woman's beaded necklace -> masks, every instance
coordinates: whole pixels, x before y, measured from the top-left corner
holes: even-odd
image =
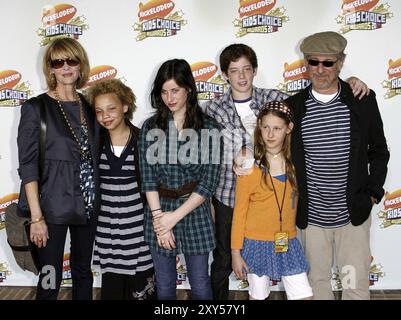
[[[61,100],[57,90],[55,90],[55,96],[66,123],[70,130],[72,134],[80,149],[81,154],[83,155],[88,151],[83,148],[75,132],[72,127],[70,122],[61,103]],[[85,117],[84,118],[83,107],[82,102],[76,90],[75,93],[80,110],[80,127],[86,126],[87,125]]]

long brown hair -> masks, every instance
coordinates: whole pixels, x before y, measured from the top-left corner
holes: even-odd
[[[261,166],[266,168],[266,170],[262,170],[262,176],[265,183],[271,190],[272,188],[268,180],[267,175],[270,169],[270,166],[265,153],[267,152],[265,144],[263,140],[261,129],[263,118],[268,115],[271,114],[284,120],[287,126],[290,125],[292,116],[289,106],[283,102],[279,102],[274,101],[266,104],[264,109],[261,110],[257,118],[257,124],[254,133],[254,154],[255,160],[259,162]],[[291,159],[291,133],[286,135],[283,143],[282,152],[285,160],[287,176],[291,185],[296,192],[297,190],[295,168]]]
[[[202,111],[199,105],[197,97],[197,91],[195,81],[190,66],[186,60],[182,59],[172,59],[164,62],[160,67],[155,78],[152,88],[150,97],[152,106],[156,111],[155,116],[150,122],[150,128],[159,128],[163,130],[166,130],[168,126],[168,115],[170,111],[163,101],[161,94],[164,83],[172,79],[176,82],[178,86],[186,89],[188,94],[187,97],[187,103],[184,123],[182,128],[191,128],[195,130],[201,129],[203,125],[202,115]]]

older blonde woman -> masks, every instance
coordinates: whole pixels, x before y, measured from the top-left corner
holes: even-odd
[[[97,179],[96,151],[93,144],[95,119],[92,111],[85,99],[77,91],[87,82],[90,69],[87,54],[78,41],[70,38],[60,38],[50,43],[45,52],[43,59],[43,70],[49,90],[37,97],[45,106],[47,117],[47,129],[44,162],[39,175],[39,137],[40,127],[39,106],[35,99],[26,100],[21,109],[21,117],[18,130],[18,139],[19,171],[31,215],[30,236],[33,243],[38,247],[40,267],[40,274],[37,289],[36,299],[57,299],[63,272],[64,245],[68,228],[71,237],[70,263],[73,288],[73,299],[92,299],[92,279],[91,264],[95,225],[95,183]]]

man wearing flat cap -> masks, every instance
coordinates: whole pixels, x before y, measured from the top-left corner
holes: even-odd
[[[340,79],[339,75],[344,63],[347,40],[340,34],[331,31],[317,33],[305,38],[301,44],[300,49],[303,53],[311,85],[287,100],[293,111],[295,125],[292,134],[292,158],[296,169],[299,197],[297,217],[297,225],[300,229],[306,256],[310,264],[308,275],[315,299],[334,299],[331,283],[334,254],[343,287],[342,299],[369,299],[370,239],[370,214],[373,204],[381,201],[384,193],[383,187],[386,176],[389,154],[383,130],[383,126],[374,91],[361,99],[355,98],[349,85]]]

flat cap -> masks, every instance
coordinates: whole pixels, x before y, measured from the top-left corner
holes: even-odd
[[[300,46],[300,50],[305,54],[338,54],[344,51],[347,44],[347,40],[343,36],[336,32],[328,31],[313,34],[305,38],[302,42]]]

